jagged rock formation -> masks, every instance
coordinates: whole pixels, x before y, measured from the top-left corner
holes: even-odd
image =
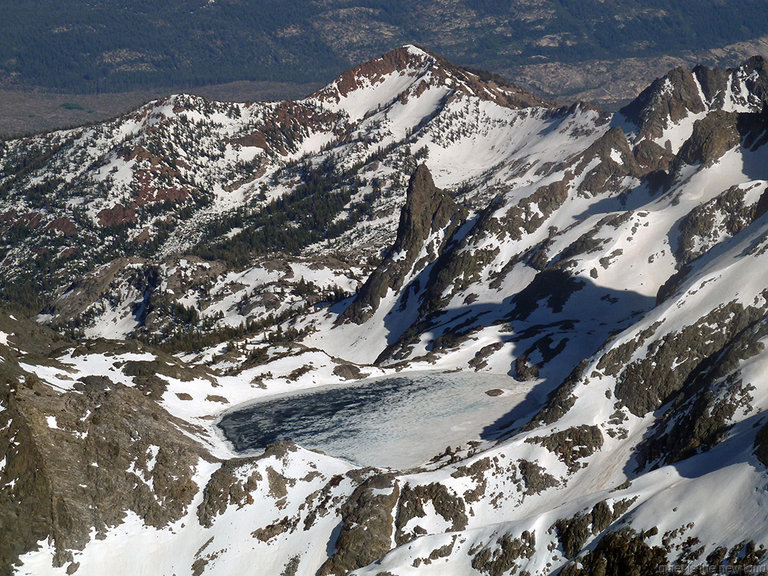
[[[699,67],[694,72],[681,68],[670,71],[665,77],[658,79],[645,90],[629,105],[622,109],[622,113],[638,125],[640,137],[653,139],[661,137],[669,124],[679,122],[691,114],[695,114],[705,111],[706,107],[702,99],[702,95],[697,85],[697,75],[706,76],[702,85],[707,87],[704,94],[713,97],[723,89],[719,85],[724,83],[724,73],[714,73],[703,67]]]
[[[622,113],[637,125],[640,138],[653,140],[661,138],[667,128],[693,115],[697,115],[709,110],[759,109],[766,100],[768,81],[768,71],[765,60],[761,57],[755,57],[748,60],[740,67],[727,71],[699,66],[690,71],[678,67],[653,83],[646,89],[631,103],[622,109]]]
[[[466,210],[460,207],[443,191],[436,187],[428,168],[423,164],[416,169],[409,181],[405,204],[401,212],[396,239],[383,261],[369,277],[343,316],[358,324],[365,322],[375,313],[381,300],[390,291],[399,292],[415,267],[419,271],[424,265],[424,261],[431,261],[440,256],[444,248],[451,240],[452,235],[466,217]]]

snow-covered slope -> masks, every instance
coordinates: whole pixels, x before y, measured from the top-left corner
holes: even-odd
[[[109,573],[228,574],[258,565],[264,574],[652,574],[679,569],[765,566],[768,445],[768,354],[768,132],[766,63],[754,58],[735,70],[672,70],[614,117],[583,103],[559,109],[500,81],[464,71],[418,48],[404,47],[350,71],[305,100],[287,103],[223,104],[177,96],[103,125],[3,143],[2,212],[5,296],[33,306],[33,320],[0,313],[0,526],[12,528],[0,548],[0,565],[24,574]],[[392,450],[433,456],[405,471],[379,464],[370,468],[283,441],[259,456],[236,454],[215,425],[223,412],[241,404],[279,397],[285,406],[296,392],[377,376],[405,378],[426,371],[439,383],[442,373],[460,371],[481,391],[512,403],[505,415],[461,431],[462,406],[452,406],[447,449],[438,432],[423,436],[419,450],[388,444]],[[414,422],[412,405],[388,412],[387,430]],[[433,407],[470,401],[471,394],[449,396],[449,386]]]

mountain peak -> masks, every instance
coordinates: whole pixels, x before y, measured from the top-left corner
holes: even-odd
[[[551,104],[519,88],[498,75],[481,70],[465,69],[441,57],[415,45],[407,44],[346,71],[330,84],[310,97],[335,110],[345,110],[354,121],[374,111],[398,101],[407,102],[410,97],[417,97],[430,88],[440,89],[446,96],[455,92],[465,92],[484,100],[489,100],[508,108],[523,108],[533,106],[551,107]]]
[[[424,51],[412,45],[407,45],[393,50],[344,72],[329,85],[316,92],[313,96],[321,100],[330,102],[334,101],[338,102],[347,97],[353,92],[385,82],[387,78],[395,75],[415,77],[425,72],[427,68],[435,62],[435,58]]]
[[[655,81],[632,102],[622,109],[621,113],[637,126],[639,139],[663,140],[667,132],[685,120],[692,126],[692,121],[705,112],[716,110],[731,112],[759,112],[768,100],[768,69],[764,57],[754,56],[739,66],[725,70],[698,65],[691,71],[681,67],[674,69]]]
[[[647,88],[631,103],[620,111],[633,121],[639,128],[641,137],[657,138],[661,137],[669,122],[677,122],[688,116],[689,113],[700,113],[706,109],[700,93],[699,85],[693,73],[685,68],[679,67],[674,69],[655,81]]]
[[[639,117],[660,132],[626,136],[623,123],[580,103],[560,110],[524,106],[528,97],[495,75],[461,68],[415,46],[404,46],[343,75],[320,96],[296,102],[234,104],[176,95],[104,124],[0,143],[0,297],[37,317],[17,319],[0,309],[0,573],[67,573],[132,575],[151,563],[156,574],[227,573],[254,562],[270,574],[441,573],[622,574],[624,565],[693,567],[693,555],[721,568],[727,556],[744,567],[768,546],[768,426],[768,350],[768,148],[764,61],[755,59],[732,71],[674,70],[647,93]],[[386,378],[342,388],[337,384],[370,376]],[[237,404],[268,401],[243,413]],[[701,498],[715,492],[719,499],[704,507]],[[325,385],[318,395],[294,393]]]

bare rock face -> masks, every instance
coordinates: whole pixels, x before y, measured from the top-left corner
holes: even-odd
[[[693,74],[699,83],[705,99],[714,106],[720,108],[723,103],[729,75],[726,70],[699,65],[693,69]]]
[[[412,487],[408,484],[402,489],[395,522],[396,529],[395,540],[398,544],[406,543],[416,538],[424,529],[417,524],[408,531],[405,529],[414,518],[422,518],[426,516],[424,506],[430,502],[437,514],[450,524],[452,531],[462,530],[466,528],[468,521],[464,499],[454,494],[443,485],[438,483],[425,484]]]
[[[568,466],[570,473],[578,470],[581,465],[580,460],[589,456],[602,447],[603,443],[603,436],[599,429],[595,426],[583,425],[554,433],[546,437],[535,437],[526,439],[526,442],[539,444],[556,454],[561,461]]]
[[[90,377],[75,383],[72,391],[61,393],[29,376],[21,379],[4,368],[0,388],[0,397],[6,409],[0,412],[0,449],[6,456],[6,465],[0,474],[0,524],[4,528],[0,542],[0,572],[8,573],[12,564],[21,554],[35,549],[38,541],[50,537],[57,551],[54,561],[59,566],[72,559],[69,549],[81,549],[89,542],[91,528],[95,528],[97,536],[123,521],[127,510],[137,514],[148,526],[161,527],[182,518],[198,489],[193,479],[199,459],[213,459],[204,449],[181,431],[191,426],[171,416],[155,402],[139,390],[115,383],[104,377]]]
[[[393,526],[393,510],[400,496],[400,490],[392,475],[378,475],[371,478],[358,487],[341,510],[343,522],[336,544],[336,553],[324,563],[318,572],[318,576],[345,575],[351,571],[369,564],[380,558],[390,550],[391,546]]]
[[[652,434],[641,443],[641,463],[669,464],[681,461],[699,452],[708,450],[723,440],[730,428],[735,413],[740,410],[750,413],[754,410],[753,406],[755,387],[743,382],[740,363],[761,353],[764,349],[763,339],[768,335],[768,319],[762,317],[738,333],[713,360],[703,361],[687,379],[684,387],[673,401],[671,407],[658,422]]]
[[[198,519],[201,526],[210,527],[217,516],[225,512],[228,506],[234,505],[241,506],[248,500],[250,494],[264,477],[256,470],[249,471],[245,479],[238,478],[238,472],[246,465],[259,460],[255,458],[237,458],[226,461],[212,476],[206,486],[203,500],[197,511]]]
[[[577,563],[571,563],[565,566],[561,573],[566,576],[583,576],[595,574],[601,574],[609,576],[624,574],[635,574],[644,576],[659,573],[659,566],[663,565],[666,560],[666,552],[662,547],[646,545],[642,534],[637,534],[628,526],[615,532],[611,532],[601,539],[595,549],[589,552]]]
[[[566,558],[573,558],[581,551],[590,537],[604,531],[615,521],[623,515],[632,504],[634,500],[620,500],[613,503],[613,509],[604,501],[598,502],[588,514],[578,514],[571,518],[558,520],[552,527],[556,532]]]
[[[680,160],[688,164],[698,164],[711,165],[724,155],[727,151],[740,143],[741,139],[738,127],[738,114],[719,110],[710,113],[703,119],[696,121],[691,136],[681,149],[679,155]]]
[[[757,203],[745,204],[746,188],[738,186],[733,186],[713,199],[697,207],[684,217],[679,226],[680,231],[679,242],[674,254],[682,267],[700,256],[723,239],[736,235],[765,213],[768,208],[768,189],[763,191]]]
[[[694,76],[691,72],[683,68],[676,68],[663,77],[655,81],[630,104],[620,111],[639,127],[639,137],[653,139],[661,137],[664,129],[669,122],[675,123],[691,114],[705,111],[705,105],[701,98]]]
[[[620,127],[615,126],[598,139],[583,153],[582,157],[575,167],[576,174],[580,174],[596,158],[600,160],[599,164],[588,172],[579,188],[579,193],[595,195],[601,194],[607,191],[620,189],[620,183],[627,176],[642,178],[647,171],[640,166],[631,150],[625,134]],[[611,155],[617,151],[622,162],[615,161]]]
[[[730,302],[701,317],[699,321],[676,332],[667,334],[653,343],[646,358],[631,362],[622,368],[618,375],[615,395],[635,416],[642,416],[666,403],[682,390],[695,372],[706,367],[706,360],[724,352],[727,346],[745,330],[764,317],[766,308],[751,306],[745,307],[737,302]],[[686,358],[678,363],[678,358]]]
[[[663,172],[667,170],[675,157],[674,155],[654,142],[649,140],[643,140],[637,144],[633,150],[636,162],[641,169],[648,172]]]
[[[764,424],[757,433],[754,444],[755,454],[760,461],[764,466],[768,467],[768,424]]]
[[[472,560],[472,566],[482,574],[486,574],[490,576],[501,576],[506,573],[517,573],[517,560],[530,558],[534,555],[536,547],[535,534],[525,530],[517,539],[505,534],[492,546],[481,547]]]
[[[750,105],[756,111],[768,102],[768,62],[761,56],[754,56],[737,68],[729,71],[731,73],[732,85],[740,87],[734,89],[738,91],[734,96],[738,103],[744,105]],[[743,81],[743,91],[741,85]]]
[[[378,308],[381,300],[389,290],[399,290],[416,265],[419,255],[430,236],[442,231],[442,235],[425,248],[432,253],[430,260],[437,258],[449,241],[453,233],[466,217],[466,211],[455,203],[445,192],[436,187],[428,168],[423,164],[416,169],[409,182],[406,202],[401,213],[397,235],[395,242],[382,263],[373,273],[362,287],[357,297],[341,317],[359,324],[371,317]]]

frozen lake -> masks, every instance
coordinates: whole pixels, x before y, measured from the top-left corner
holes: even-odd
[[[416,373],[364,380],[355,383],[317,388],[288,395],[282,395],[235,408],[224,415],[218,425],[238,453],[259,453],[269,444],[279,440],[289,440],[308,448],[316,449],[361,465],[382,466],[402,469],[417,466],[426,462],[449,446],[453,447],[491,435],[494,431],[485,429],[507,414],[524,400],[531,387],[507,376],[461,372],[457,373]]]

